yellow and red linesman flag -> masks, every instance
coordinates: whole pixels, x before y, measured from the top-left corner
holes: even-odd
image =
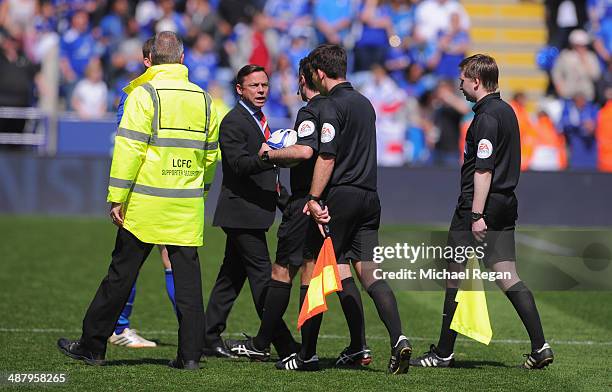
[[[313,273],[305,299],[299,314],[297,326],[298,330],[310,318],[316,315],[324,312],[328,310],[325,297],[329,294],[338,291],[342,291],[342,285],[340,279],[333,246],[331,238],[328,235],[325,239],[315,265]]]

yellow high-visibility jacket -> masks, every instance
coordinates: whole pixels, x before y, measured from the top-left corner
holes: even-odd
[[[124,108],[124,112],[116,137],[110,176],[107,201],[111,202],[124,203],[124,228],[146,243],[190,246],[201,246],[203,242],[204,214],[204,203],[213,180],[220,151],[218,145],[219,123],[214,105],[209,94],[188,80],[188,70],[183,64],[164,64],[150,67],[141,80],[146,82],[130,89]]]

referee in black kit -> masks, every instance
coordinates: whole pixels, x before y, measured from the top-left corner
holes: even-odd
[[[395,296],[386,281],[374,278],[373,248],[378,246],[378,233],[381,209],[377,189],[377,171],[375,111],[370,102],[346,81],[347,58],[345,50],[337,45],[322,45],[313,50],[308,56],[315,73],[315,82],[320,92],[328,96],[326,110],[322,113],[319,155],[315,165],[309,198],[304,210],[310,214],[319,225],[328,223],[342,281],[351,277],[351,262],[363,286],[374,301],[379,315],[390,335],[391,357],[387,368],[391,374],[407,373],[412,350],[409,340],[402,334],[400,317]],[[298,360],[308,360],[315,352],[317,334],[302,339],[302,349],[298,356]],[[322,237],[309,235],[306,244],[306,251],[311,251],[315,255],[321,247]],[[358,315],[351,315],[343,308],[346,317],[355,323],[360,321]],[[304,323],[321,324],[321,318],[313,318]],[[318,200],[323,200],[327,206],[322,209]],[[316,325],[313,331],[319,331]]]
[[[516,271],[514,233],[517,216],[517,199],[514,193],[520,174],[520,136],[517,118],[512,108],[501,99],[498,89],[498,67],[493,57],[477,54],[463,60],[460,64],[460,87],[467,100],[476,103],[473,108],[475,116],[467,132],[465,143],[464,162],[461,171],[461,192],[449,231],[449,246],[470,245],[473,239],[486,243],[484,262],[486,266],[495,272],[507,273],[510,279],[496,279],[497,285],[505,292],[521,319],[531,339],[531,353],[527,355],[522,367],[529,369],[543,368],[553,362],[553,352],[545,340],[539,315],[532,293],[520,279]],[[437,347],[432,344],[429,351],[422,356],[411,361],[412,366],[433,367],[450,367],[454,365],[453,350],[457,333],[449,328],[457,306],[455,299],[460,281],[447,279],[447,284],[440,335]],[[465,270],[464,264],[450,262],[449,269],[456,272]]]

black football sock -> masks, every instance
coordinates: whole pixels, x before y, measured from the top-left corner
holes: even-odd
[[[532,292],[528,288],[522,281],[520,281],[508,289],[505,294],[509,299],[520,317],[529,335],[531,342],[532,351],[540,349],[545,344],[545,339],[540,318]]]
[[[389,334],[391,347],[394,347],[397,343],[399,338],[402,334],[401,320],[395,296],[393,292],[385,280],[376,280],[367,290],[374,302],[380,318],[386,326]]]
[[[445,358],[453,353],[455,341],[457,336],[457,332],[450,329],[451,322],[457,307],[455,300],[458,289],[456,288],[446,288],[442,319],[442,323],[437,349],[437,354],[442,357]]]
[[[360,350],[366,345],[365,330],[365,325],[362,300],[359,290],[353,278],[349,277],[341,281],[343,289],[342,291],[337,292],[347,322],[351,337],[350,348]]]
[[[300,312],[307,294],[307,291],[309,287],[308,285],[301,285],[300,288],[300,299],[298,311],[298,315]]]
[[[253,342],[256,349],[267,349],[272,341],[276,336],[278,331],[278,327],[289,304],[291,288],[292,284],[272,279],[269,284],[265,300],[262,318],[258,334],[254,337]]]
[[[321,313],[307,320],[301,327],[302,345],[299,355],[301,359],[306,360],[310,359],[316,352],[319,330],[322,322],[323,314]],[[300,310],[304,302],[309,285],[302,285],[300,288]]]

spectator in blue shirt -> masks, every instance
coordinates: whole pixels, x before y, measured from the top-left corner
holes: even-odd
[[[357,42],[354,50],[355,58],[355,64],[354,71],[360,71],[369,70],[374,64],[383,64],[389,47],[389,37],[395,34],[390,15],[390,8],[384,5],[381,5],[379,0],[366,0],[361,10],[360,19],[363,24],[361,37]]]
[[[185,36],[187,32],[187,28],[185,19],[183,15],[175,11],[175,0],[160,0],[159,4],[162,12],[162,16],[157,22],[155,28],[156,32],[167,31],[172,31],[176,33],[180,36]]]
[[[408,96],[410,96],[420,100],[427,93],[435,88],[436,84],[435,78],[430,74],[426,74],[423,66],[417,62],[412,62],[405,71],[405,81],[399,85],[407,92]]]
[[[93,11],[96,6],[96,0],[54,0],[54,4],[62,11],[69,13],[79,11]]]
[[[96,7],[97,7],[96,0],[53,0],[53,3],[56,9],[56,14],[59,20],[58,28],[60,33],[62,33],[69,29],[70,23],[68,22],[77,11],[83,11],[89,14],[95,11]]]
[[[43,61],[49,51],[55,49],[59,42],[59,36],[57,33],[57,26],[58,22],[56,16],[56,12],[54,7],[50,0],[46,0],[41,2],[38,10],[33,20],[33,28],[32,34],[29,39],[32,43],[31,52],[32,58],[37,64]]]
[[[436,53],[436,49],[437,47],[435,41],[417,40],[412,44],[408,50],[409,55],[412,63],[418,63],[422,68],[428,72],[434,68],[434,57]]]
[[[596,31],[598,30],[599,24],[607,18],[612,18],[612,1],[608,0],[587,0],[587,10],[589,19],[591,24],[591,28]]]
[[[41,33],[54,32],[57,30],[57,24],[58,22],[56,16],[55,8],[50,0],[41,1],[39,11],[34,19],[34,28],[37,33]]]
[[[338,44],[342,44],[348,34],[353,20],[357,16],[359,1],[354,0],[314,0],[313,13],[316,27],[321,34],[320,40],[327,43]]]
[[[292,66],[293,71],[297,73],[299,68],[299,63],[301,59],[307,56],[312,48],[309,44],[309,39],[312,35],[313,31],[311,28],[303,26],[295,26],[290,29],[288,35],[290,39],[289,47],[287,50],[287,55]]]
[[[309,24],[311,20],[310,13],[310,0],[268,0],[265,5],[264,11],[270,18],[273,28],[283,34],[288,32],[292,26],[298,25],[303,26]]]
[[[452,13],[450,19],[450,28],[446,31],[441,31],[438,33],[439,37],[436,52],[431,60],[431,64],[434,74],[440,79],[456,80],[460,76],[459,65],[465,56],[469,46],[470,40],[468,32],[461,27],[460,15],[457,13]]]
[[[266,105],[266,112],[269,117],[287,117],[294,118],[301,105],[301,101],[296,94],[298,88],[296,74],[292,67],[286,54],[280,53],[275,65],[275,69],[270,78],[270,87],[268,99]]]
[[[189,0],[186,4],[185,12],[188,29],[188,35],[184,38],[188,41],[193,41],[199,32],[202,31],[210,34],[217,41],[218,41],[224,30],[221,25],[216,9],[209,0]]]
[[[415,4],[419,0],[390,0],[387,5],[383,5],[388,9],[388,13],[391,19],[393,34],[389,39],[390,46],[386,54],[385,67],[389,72],[389,74],[401,88],[405,83],[404,74],[410,62],[410,58],[408,50],[412,40],[415,18]]]
[[[609,62],[612,58],[612,14],[611,16],[604,18],[599,25],[599,28],[595,35],[595,39],[593,43],[593,46],[599,57],[602,61],[602,66],[605,70],[605,64]]]
[[[125,35],[125,31],[124,26],[127,24],[129,8],[128,0],[115,0],[112,4],[111,12],[101,19],[100,26],[103,38],[107,41],[109,51],[113,52],[117,47],[119,43]]]
[[[143,37],[147,37],[151,36],[155,34],[155,24],[160,17],[161,16],[161,12],[158,5],[156,1],[152,0],[140,0],[136,6],[135,11],[135,17],[140,27]]]
[[[597,169],[597,145],[595,136],[595,132],[598,111],[595,105],[587,101],[583,94],[578,94],[571,100],[567,100],[564,106],[560,122],[559,127],[565,135],[567,143],[570,152],[569,167],[575,169]]]
[[[415,8],[413,4],[416,0],[391,0],[389,4],[387,5],[395,34],[403,41],[412,35],[415,19]]]
[[[96,41],[93,36],[89,33],[89,17],[87,13],[83,11],[77,11],[72,18],[71,28],[63,35],[60,43],[61,69],[63,77],[70,82],[74,81],[84,75],[84,71],[92,56],[96,55]]]
[[[208,33],[200,32],[197,37],[192,49],[187,51],[184,60],[184,64],[189,70],[189,77],[191,81],[199,86],[207,91],[209,82],[215,78],[215,74],[218,64],[218,57],[214,50],[214,40]]]
[[[96,41],[89,31],[89,17],[87,13],[83,11],[78,11],[72,16],[71,27],[62,37],[60,43],[60,68],[63,81],[65,94],[69,103],[72,90],[77,81],[83,77],[88,63],[94,58],[99,56],[99,52]]]
[[[411,62],[410,56],[408,52],[403,45],[395,47],[391,47],[387,52],[385,62],[385,68],[389,71],[389,75],[400,87],[404,87],[405,83],[405,73],[407,69]]]

